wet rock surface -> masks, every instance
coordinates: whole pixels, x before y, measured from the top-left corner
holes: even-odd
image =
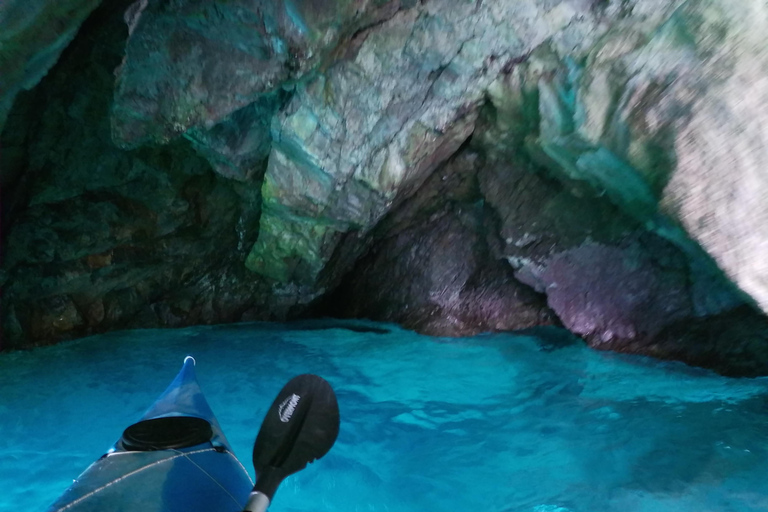
[[[322,299],[313,313],[395,322],[420,332],[438,336],[463,336],[492,331],[519,329],[558,323],[555,314],[546,306],[546,297],[514,278],[512,269],[502,257],[497,232],[497,220],[493,211],[484,204],[477,180],[478,155],[470,150],[463,150],[433,174],[416,194],[385,218],[376,229],[371,249],[361,258],[335,291]]]
[[[110,138],[109,117],[114,67],[119,64],[127,31],[121,17],[129,2],[102,6],[84,26],[85,34],[74,41],[41,86],[19,98],[2,139],[16,143],[15,150],[2,153],[3,168],[16,178],[3,188],[3,348],[35,345],[117,328],[184,325],[238,321],[245,311],[259,309],[270,287],[243,267],[242,262],[256,234],[247,230],[258,223],[260,196],[245,184],[219,176],[184,140],[166,146],[127,151],[115,147]],[[268,320],[271,311],[264,306],[257,316]]]
[[[722,314],[701,318],[679,320],[669,325],[652,340],[641,340],[621,346],[622,351],[646,354],[667,359],[680,360],[692,365],[711,368],[724,375],[753,377],[765,375],[766,344],[768,343],[768,323],[764,315],[760,315],[753,307],[742,306]],[[617,344],[609,344],[606,348],[613,349]]]
[[[584,338],[594,348],[632,353],[651,353],[657,357],[682,360],[737,375],[740,359],[744,369],[765,364],[765,346],[760,329],[765,315],[726,279],[702,249],[681,234],[673,220],[644,203],[625,204],[605,187],[598,187],[586,176],[566,173],[549,158],[541,148],[554,117],[548,109],[542,88],[563,79],[568,69],[552,57],[552,48],[544,48],[499,78],[491,88],[491,99],[482,113],[471,145],[485,160],[478,173],[482,195],[498,215],[502,253],[515,270],[515,279],[546,295],[548,305],[566,328]],[[711,317],[724,319],[733,316],[751,326],[744,337],[723,329],[699,344],[694,335],[677,338],[668,333],[677,332],[685,325],[705,325]],[[737,348],[741,356],[714,357],[725,344]],[[633,181],[631,175],[627,184],[646,187],[646,181]],[[601,151],[584,143],[580,151]],[[691,354],[682,346],[690,344]]]
[[[232,113],[258,100],[260,95],[276,91],[320,65],[342,39],[350,36],[358,29],[375,23],[400,7],[399,1],[328,0],[319,2],[310,0],[203,2],[184,0],[169,2],[139,0],[125,13],[130,32],[123,62],[117,71],[113,123],[115,141],[122,147],[135,147],[147,142],[165,142],[194,127],[211,128]]]
[[[7,0],[0,3],[0,92],[0,130],[2,130],[7,115],[18,93],[33,88],[57,61],[61,53],[73,39],[81,25],[92,11],[99,5],[101,0],[63,0],[55,2],[44,0]]]
[[[768,56],[764,42],[766,6],[754,0],[733,7],[721,0],[593,2],[588,0],[456,1],[205,2],[120,1],[98,7],[63,53],[77,26],[96,4],[72,1],[67,15],[4,4],[0,11],[1,52],[0,120],[15,98],[1,137],[3,348],[24,347],[124,327],[170,326],[328,314],[395,321],[425,333],[455,335],[561,324],[596,348],[681,360],[736,375],[768,374],[765,314],[766,182],[761,163],[767,146],[760,133]],[[58,20],[55,42],[21,38],[49,16]]]

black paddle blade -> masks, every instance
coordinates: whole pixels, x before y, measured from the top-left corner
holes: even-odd
[[[303,469],[306,465],[323,456],[331,449],[339,433],[340,415],[335,393],[328,382],[316,375],[304,374],[294,378],[285,385],[267,412],[254,445],[253,454],[253,461],[257,479],[254,489],[268,496],[271,500],[280,482],[287,476]]]

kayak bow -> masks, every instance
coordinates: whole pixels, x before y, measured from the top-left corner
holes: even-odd
[[[50,508],[47,512],[140,512],[192,512],[196,511],[241,512],[254,485],[246,470],[235,456],[197,382],[194,369],[195,362],[192,357],[187,357],[180,372],[169,386],[138,422],[127,428],[120,439],[99,459],[86,469]]]
[[[298,375],[284,386],[268,411],[254,445],[253,460],[258,482],[254,485],[245,469],[233,453],[196,380],[193,358],[188,356],[175,379],[138,422],[128,427],[109,451],[90,466],[50,508],[47,512],[242,512],[262,512],[266,510],[282,480],[328,453],[338,436],[340,420],[337,399],[330,385],[322,378],[312,374]]]

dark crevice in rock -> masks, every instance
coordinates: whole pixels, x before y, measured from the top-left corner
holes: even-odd
[[[412,8],[416,4],[415,0],[391,0],[384,3],[371,11],[362,22],[354,25],[346,31],[350,34],[342,37],[334,49],[329,52],[327,57],[323,63],[319,66],[319,70],[323,72],[329,67],[341,61],[349,60],[353,60],[357,52],[368,36],[371,32],[393,18],[398,12]]]
[[[408,186],[400,188],[397,196],[393,198],[390,210],[370,231],[363,232],[359,229],[351,229],[343,234],[328,262],[318,277],[318,286],[324,290],[333,290],[339,286],[343,279],[353,274],[353,268],[359,259],[365,255],[376,241],[394,236],[400,231],[409,227],[416,222],[414,217],[427,217],[441,210],[445,205],[440,202],[446,197],[438,193],[436,189],[427,190],[429,181],[434,179],[435,173],[442,172],[440,180],[447,183],[442,183],[441,191],[451,190],[450,196],[464,202],[473,203],[482,199],[478,191],[473,189],[477,185],[476,178],[470,179],[465,173],[454,177],[450,170],[444,171],[439,169],[447,164],[443,163],[432,174],[426,173]],[[462,142],[452,155],[443,150],[435,159],[439,162],[448,161],[468,148],[472,135]],[[475,115],[477,111],[473,110],[462,113],[460,119]],[[297,311],[306,311],[305,307]],[[419,198],[413,197],[421,193]]]
[[[530,336],[535,338],[542,352],[550,352],[575,346],[583,346],[585,341],[559,326],[552,326],[546,325],[544,326],[538,326],[519,330],[515,333],[521,336]]]
[[[768,318],[759,310],[749,305],[744,305],[720,314],[701,318],[688,318],[680,319],[668,325],[652,339],[641,339],[631,343],[626,342],[609,344],[602,348],[623,352],[647,354],[661,359],[678,360],[691,365],[712,369],[723,375],[741,377],[754,377],[765,375],[766,361],[768,361]]]
[[[500,258],[495,214],[484,205],[477,181],[477,155],[465,147],[432,174],[415,194],[383,219],[373,233],[371,249],[362,257],[336,290],[315,304],[312,313],[396,322],[425,334],[456,336],[475,334],[479,332],[518,329],[557,322],[546,306],[544,297],[514,279],[511,267]]]
[[[2,189],[2,230],[4,238],[9,231],[11,224],[29,205],[38,176],[53,172],[55,163],[48,161],[41,165],[41,159],[46,157],[40,153],[48,148],[37,143],[41,132],[51,132],[46,126],[50,123],[46,118],[49,102],[60,96],[56,101],[65,107],[73,103],[78,92],[76,87],[59,88],[39,85],[28,91],[18,93],[0,138],[0,185]],[[92,59],[103,61],[103,68],[93,74],[94,81],[80,80],[97,89],[106,78],[109,82],[113,79],[110,70],[118,65],[122,56],[122,45],[127,35],[123,23],[113,23],[134,0],[119,0],[115,2],[106,2],[94,10],[81,26],[77,36],[62,52],[60,58],[43,79],[48,84],[51,76],[74,76],[83,67],[67,64],[74,62],[87,62]],[[112,21],[114,29],[110,31],[103,31],[102,26]],[[100,104],[84,106],[90,109],[100,108]]]
[[[14,100],[19,92],[33,88],[46,74],[59,58],[76,33],[78,29],[99,4],[101,0],[64,0],[53,2],[42,0],[4,0],[0,5],[0,67],[2,71],[0,78],[0,129],[4,126],[4,122]]]

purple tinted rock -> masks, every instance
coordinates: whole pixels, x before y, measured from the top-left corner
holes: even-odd
[[[482,211],[456,208],[435,215],[423,224],[413,226],[375,245],[370,253],[360,261],[347,280],[333,297],[335,314],[394,322],[426,334],[441,336],[463,336],[489,331],[510,330],[554,323],[555,319],[548,311],[543,297],[515,280],[508,265],[491,257],[483,240]]]
[[[637,245],[626,248],[612,247],[596,244],[586,244],[556,255],[550,259],[541,277],[546,284],[547,301],[566,327],[573,332],[586,337],[594,347],[613,342],[617,345],[635,340],[652,338],[673,321],[691,315],[691,306],[687,291],[684,273],[664,270]]]
[[[386,217],[377,231],[372,248],[356,265],[336,292],[324,301],[325,313],[395,322],[423,333],[445,336],[459,336],[475,334],[480,332],[518,329],[555,323],[555,317],[546,306],[544,297],[514,279],[512,269],[500,256],[495,231],[495,220],[491,211],[482,205],[477,189],[476,172],[477,156],[465,150],[440,167],[412,197]]]

